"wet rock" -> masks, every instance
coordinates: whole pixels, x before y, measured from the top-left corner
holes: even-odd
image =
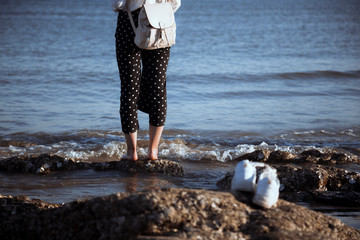
[[[43,154],[39,156],[29,156],[13,157],[6,159],[0,161],[0,171],[15,172],[25,172],[41,174],[47,174],[54,171],[86,169],[90,167],[89,163],[81,162],[76,162],[70,159],[66,159],[56,155]]]
[[[352,191],[348,192],[331,191],[327,191],[325,192],[314,192],[313,196],[314,200],[320,203],[324,203],[334,205],[343,206],[360,207],[360,193]]]
[[[343,164],[356,163],[360,163],[359,158],[355,155],[349,153],[337,152],[333,150],[329,150],[323,149],[322,151],[315,149],[310,149],[297,154],[285,151],[281,151],[277,150],[276,151],[264,150],[257,150],[253,152],[245,154],[235,159],[234,161],[239,161],[247,159],[251,161],[274,163],[280,164],[287,163],[309,163],[325,165]]]
[[[215,184],[221,189],[223,189],[230,190],[231,188],[232,179],[233,177],[235,172],[234,171],[226,173],[226,175]]]
[[[108,170],[110,169],[123,171],[128,172],[159,172],[176,176],[184,176],[184,171],[180,164],[172,161],[164,160],[158,160],[154,161],[148,160],[140,160],[136,161],[124,160],[119,161],[115,161],[100,163],[91,163],[91,167],[97,170]]]
[[[304,167],[282,166],[274,166],[277,170],[278,177],[282,186],[282,191],[288,192],[299,191],[325,190],[327,190],[326,186],[329,178],[329,174],[324,168],[320,167]]]
[[[266,162],[268,159],[270,155],[271,151],[269,150],[255,150],[254,152],[248,153],[241,156],[233,160],[235,161],[239,161],[247,159],[251,161],[262,162]]]
[[[270,163],[286,163],[294,159],[295,159],[296,155],[293,154],[289,152],[283,151],[272,151],[270,155],[268,161]]]
[[[0,161],[0,171],[15,172],[26,172],[40,174],[48,174],[55,171],[78,170],[85,169],[108,170],[117,170],[127,172],[158,172],[178,176],[183,176],[184,172],[182,166],[178,163],[167,160],[158,160],[154,161],[146,160],[131,161],[127,160],[104,162],[94,162],[92,163],[77,161],[70,159],[66,159],[56,155],[43,154],[39,156],[31,156],[13,157]]]
[[[34,202],[28,199],[22,200],[4,196],[0,196],[1,210],[5,210],[9,215],[0,215],[0,236],[7,236],[7,239],[161,239],[304,239],[360,239],[360,231],[344,225],[341,221],[334,218],[279,199],[277,207],[265,210],[240,201],[229,193],[204,190],[178,189],[163,189],[134,193],[123,193],[86,200],[80,200],[61,205]],[[18,206],[18,211],[10,213],[14,205]]]
[[[296,203],[301,202],[314,202],[315,200],[313,193],[314,192],[304,191],[297,191],[295,192],[280,192],[280,198],[287,201]]]
[[[355,172],[351,172],[343,169],[333,168],[335,167],[324,167],[324,169],[328,172],[329,176],[326,186],[329,191],[353,191],[360,192],[360,174]]]
[[[355,163],[359,163],[359,159],[357,156],[347,153],[334,152],[333,150],[323,150],[323,152],[319,152],[321,151],[314,149],[313,149],[302,152],[299,156],[300,161],[305,162],[307,162],[317,164],[340,164]]]
[[[346,170],[322,166],[319,165],[314,167],[308,166],[297,167],[284,165],[273,165],[272,167],[277,169],[278,177],[282,186],[281,191],[289,192],[298,191],[312,191],[316,190],[327,191],[325,190],[334,191],[355,191],[360,192],[360,174],[355,172],[350,172]],[[217,182],[217,187],[224,189],[230,189],[232,179],[234,172],[228,172],[222,179]]]
[[[299,166],[275,165],[271,167],[277,168],[277,172],[281,185],[280,192],[281,190],[281,197],[290,201],[313,201],[322,200],[318,197],[320,192],[339,192],[335,195],[339,200],[342,193],[344,199],[347,195],[347,201],[342,203],[345,207],[348,202],[355,206],[358,203],[359,199],[356,194],[349,194],[349,192],[360,193],[360,174],[358,173],[332,167],[318,165],[316,166]],[[234,172],[230,172],[217,182],[217,186],[222,189],[230,189],[232,179]],[[301,194],[298,192],[308,192]],[[295,195],[289,193],[297,193]]]

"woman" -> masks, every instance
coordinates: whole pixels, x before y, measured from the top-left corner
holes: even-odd
[[[121,158],[135,161],[139,158],[136,151],[137,145],[137,132],[139,129],[137,114],[138,109],[149,114],[149,148],[147,158],[151,160],[156,160],[158,153],[158,147],[165,123],[167,107],[166,88],[166,74],[170,53],[170,48],[164,48],[153,50],[143,50],[137,47],[134,42],[135,35],[127,12],[123,6],[125,6],[124,1],[120,1],[116,7],[112,10],[119,11],[118,16],[116,32],[116,53],[121,83],[120,112],[122,130],[125,136],[127,147],[127,153]],[[130,10],[137,27],[138,14],[145,0],[126,0],[126,9]],[[180,0],[172,0],[174,12],[180,7]]]

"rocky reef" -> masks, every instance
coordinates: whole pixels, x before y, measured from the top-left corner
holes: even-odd
[[[104,162],[85,162],[68,159],[55,155],[44,154],[39,156],[29,156],[13,157],[6,159],[0,161],[0,171],[13,172],[25,172],[39,174],[48,174],[55,171],[90,169],[101,170],[116,170],[133,173],[136,172],[157,172],[177,176],[183,176],[184,172],[182,167],[180,164],[173,161],[165,160],[158,160],[154,161],[148,160],[143,160],[133,161],[127,160]]]
[[[133,193],[123,193],[86,200],[80,200],[61,205],[51,204],[36,200],[31,200],[25,197],[0,196],[0,236],[4,239],[187,239],[320,239],[360,239],[360,231],[344,225],[341,221],[331,217],[279,199],[277,206],[267,210],[262,209],[251,204],[248,196],[239,193],[235,196],[228,192],[221,192],[205,190],[177,189],[162,189]]]
[[[337,166],[349,164],[358,164],[359,160],[357,156],[345,153],[341,153],[332,151],[323,152],[313,149],[297,154],[293,154],[288,152],[278,151],[258,150],[240,157],[236,160],[240,161],[244,159],[248,159],[253,161],[264,162],[276,169],[281,185],[280,191],[281,191],[280,197],[287,200],[296,202],[305,201],[310,201],[325,202],[338,205],[347,206],[360,206],[360,173],[345,170]],[[217,182],[217,186],[222,189],[230,189],[232,178],[235,172],[228,172],[222,179]],[[261,169],[257,172],[260,173]]]
[[[310,149],[297,154],[285,151],[281,151],[277,150],[276,151],[264,150],[257,150],[234,159],[234,161],[240,161],[246,159],[253,161],[264,162],[274,164],[286,164],[290,163],[297,164],[315,164],[328,165],[351,164],[360,164],[360,160],[358,156],[345,152],[336,151],[331,149],[324,149],[321,151],[317,149]]]
[[[258,150],[240,157],[236,161],[247,159],[252,161],[265,162],[276,169],[281,185],[281,194],[276,206],[270,209],[263,209],[251,203],[252,193],[228,192],[234,172],[227,173],[217,184],[222,191],[183,189],[164,189],[130,193],[124,193],[84,200],[79,200],[64,204],[53,204],[21,196],[14,197],[0,195],[0,239],[7,239],[312,239],[360,239],[360,231],[345,225],[339,220],[327,215],[313,211],[290,202],[313,201],[349,206],[360,206],[360,174],[340,168],[347,164],[359,164],[358,157],[350,154],[331,151],[325,152],[310,150],[297,154],[279,151]],[[179,163],[167,160],[147,161],[82,162],[53,155],[13,157],[0,161],[0,171],[15,172],[26,172],[36,174],[46,174],[56,171],[91,169],[102,171],[112,169],[128,172],[158,172],[179,176],[185,175],[183,169]],[[258,174],[263,170],[259,168]]]

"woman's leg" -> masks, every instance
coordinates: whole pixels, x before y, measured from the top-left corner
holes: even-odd
[[[126,155],[125,155],[120,159],[125,160],[131,160],[135,161],[138,160],[138,156],[136,151],[137,145],[137,132],[133,132],[135,133],[124,134],[125,136],[127,147],[127,151]]]
[[[121,159],[136,160],[139,159],[136,152],[137,130],[139,129],[137,115],[137,104],[140,88],[141,64],[141,50],[135,46],[133,39],[134,37],[134,33],[129,21],[128,13],[119,11],[117,30],[115,35],[116,39],[116,52],[117,60],[121,82],[120,111],[122,130],[125,136],[127,147],[127,154]],[[139,13],[137,11],[133,13],[134,17]]]
[[[168,63],[170,55],[170,48],[160,48],[162,49],[150,50],[142,50],[142,64],[143,66],[141,80],[141,92],[140,97],[142,105],[146,105],[149,115],[149,124],[153,126],[165,126],[167,107],[166,75]]]
[[[149,146],[147,159],[154,160],[158,159],[158,148],[161,137],[163,130],[164,126],[157,126],[149,125]]]
[[[140,96],[141,101],[148,111],[149,115],[149,142],[148,159],[155,160],[158,158],[158,147],[166,120],[167,104],[166,79],[166,74],[170,53],[170,48],[164,48],[160,49],[147,51],[142,51],[142,58],[143,68],[141,82],[141,87],[145,86],[145,91]]]

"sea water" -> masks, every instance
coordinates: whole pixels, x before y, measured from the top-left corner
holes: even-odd
[[[183,187],[217,189],[215,184],[226,172],[234,169],[233,158],[258,149],[282,150],[296,152],[312,148],[334,148],[360,155],[360,2],[356,0],[341,1],[331,0],[273,0],[221,0],[184,0],[176,15],[177,28],[177,44],[172,48],[167,77],[168,99],[168,115],[159,156],[181,162],[185,169],[185,178],[176,178],[154,175],[130,175],[111,171],[104,173],[89,171],[58,173],[43,176],[0,174],[0,194],[25,195],[53,202],[64,202],[79,198],[110,194],[121,191],[133,191],[161,187]],[[119,113],[120,84],[115,55],[115,32],[117,15],[111,11],[110,3],[101,0],[56,1],[52,0],[1,0],[0,17],[0,159],[21,155],[49,153],[85,161],[103,161],[118,160],[125,152],[124,136],[121,132]],[[148,134],[148,116],[140,112],[139,153],[142,158],[146,155]],[[350,166],[351,170],[360,172],[359,166]]]

